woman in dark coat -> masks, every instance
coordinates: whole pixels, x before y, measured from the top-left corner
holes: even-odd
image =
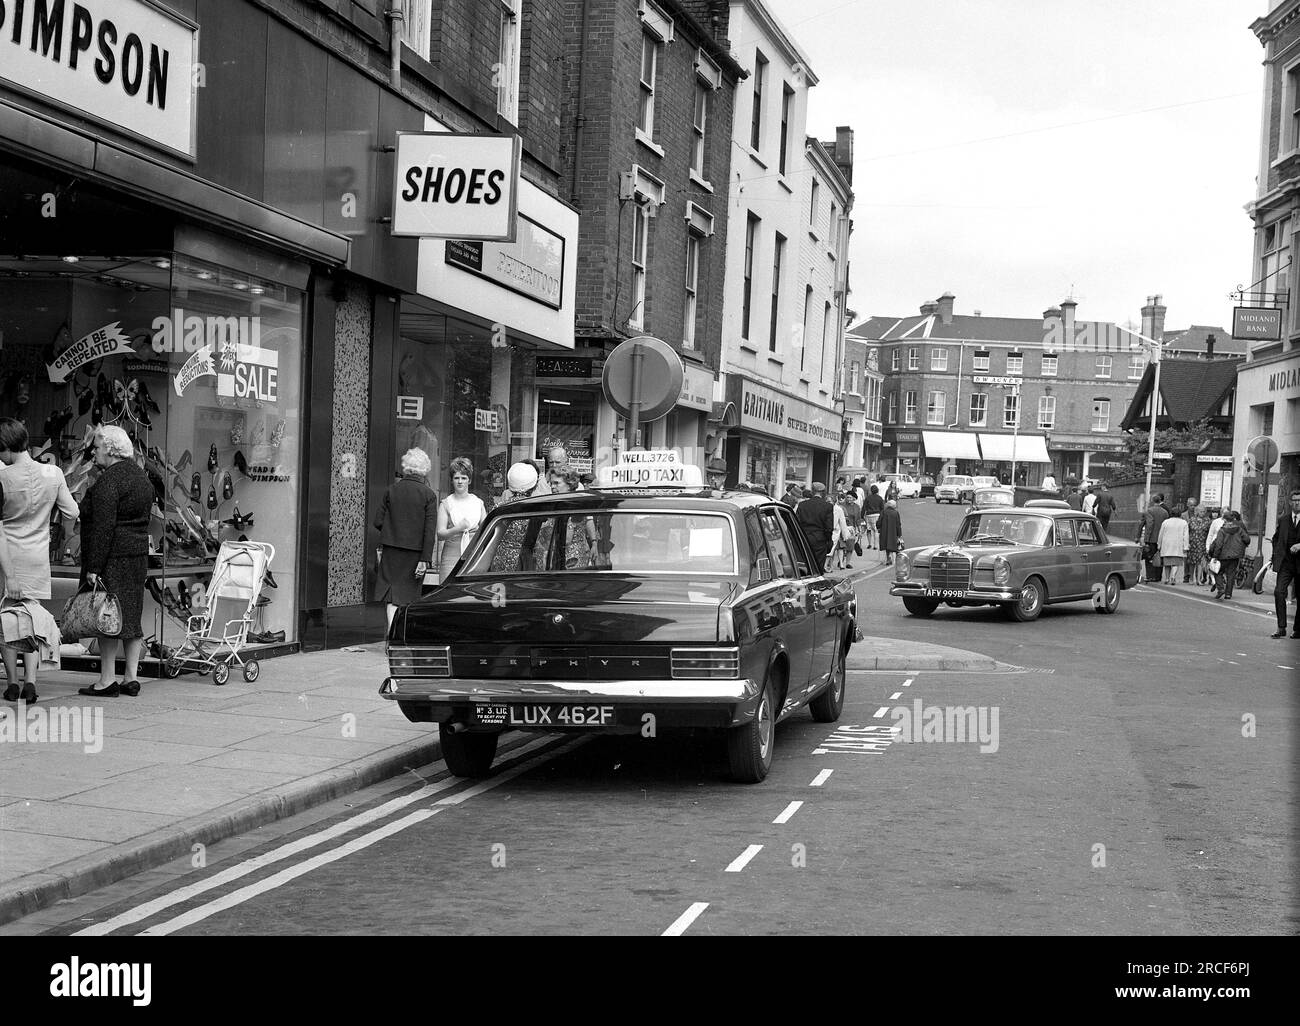
[[[100,684],[79,689],[81,694],[98,697],[135,696],[139,693],[138,665],[143,645],[141,618],[148,557],[150,514],[155,492],[146,472],[136,465],[134,448],[127,433],[117,426],[100,427],[95,438],[94,462],[102,470],[80,505],[81,523],[83,588],[99,584],[118,599],[123,617],[120,636],[99,638]],[[125,647],[125,675],[122,684],[114,681],[119,640]]]
[[[416,602],[421,596],[424,577],[432,562],[436,540],[438,496],[426,481],[432,462],[422,449],[410,449],[401,458],[402,476],[386,492],[374,525],[381,534],[381,551],[374,599],[387,602],[387,616],[390,626],[398,605]]]
[[[885,557],[884,561],[888,564],[893,562],[893,554],[900,549],[901,535],[901,517],[897,509],[896,501],[891,499],[887,502],[884,510],[880,515],[879,523],[880,545]]]

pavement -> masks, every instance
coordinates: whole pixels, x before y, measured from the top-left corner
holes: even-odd
[[[0,924],[191,853],[195,859],[209,845],[441,759],[436,729],[408,722],[376,690],[388,669],[381,644],[356,648],[290,655],[263,661],[260,679],[250,685],[235,673],[224,687],[196,675],[145,681],[138,697],[96,700],[77,695],[77,689],[93,681],[91,674],[53,671],[41,675],[35,706],[4,702],[0,733]],[[972,652],[908,640],[868,636],[851,651],[850,669],[996,670],[1013,668]],[[846,575],[858,582],[887,572],[870,554]]]

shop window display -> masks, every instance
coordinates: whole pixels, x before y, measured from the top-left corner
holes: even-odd
[[[169,252],[129,257],[83,256],[0,258],[0,414],[24,421],[32,438],[32,457],[61,467],[75,498],[82,500],[93,479],[88,443],[97,424],[115,424],[126,430],[155,489],[149,576],[143,626],[153,656],[180,643],[188,614],[206,601],[205,584],[221,540],[269,541],[276,549],[267,603],[260,607],[252,641],[292,641],[297,527],[302,296],[293,290]],[[50,537],[56,584],[49,606],[56,615],[80,578],[80,536],[77,526],[56,519]]]

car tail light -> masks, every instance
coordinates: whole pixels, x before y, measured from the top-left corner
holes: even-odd
[[[911,577],[912,562],[909,556],[904,552],[899,552],[896,561],[895,577],[896,581],[906,581]]]
[[[424,646],[390,645],[387,651],[391,677],[451,677],[450,646]]]
[[[733,642],[737,641],[733,611],[730,606],[720,606],[718,612],[718,637],[721,642]]]
[[[740,664],[738,648],[674,648],[671,652],[671,675],[673,679],[724,678],[734,679],[739,676]]]

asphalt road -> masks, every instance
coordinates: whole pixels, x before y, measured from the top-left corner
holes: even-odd
[[[1035,624],[1012,624],[993,609],[943,610],[927,621],[906,616],[881,572],[858,585],[865,632],[970,649],[1025,668],[1022,673],[853,672],[840,724],[816,724],[805,712],[778,728],[775,766],[763,785],[727,783],[723,748],[709,736],[634,738],[529,736],[524,751],[499,755],[497,775],[479,784],[447,777],[440,764],[211,848],[202,870],[183,860],[1,928],[0,933],[297,934],[1261,934],[1295,933],[1300,919],[1292,861],[1298,844],[1292,759],[1300,642],[1269,640],[1271,615],[1205,600],[1196,589],[1144,587],[1124,593],[1117,616],[1098,616],[1087,603],[1048,608]],[[961,509],[903,501],[904,535],[912,545],[950,538]],[[959,741],[953,723],[928,733],[893,711],[972,708],[974,729]]]

